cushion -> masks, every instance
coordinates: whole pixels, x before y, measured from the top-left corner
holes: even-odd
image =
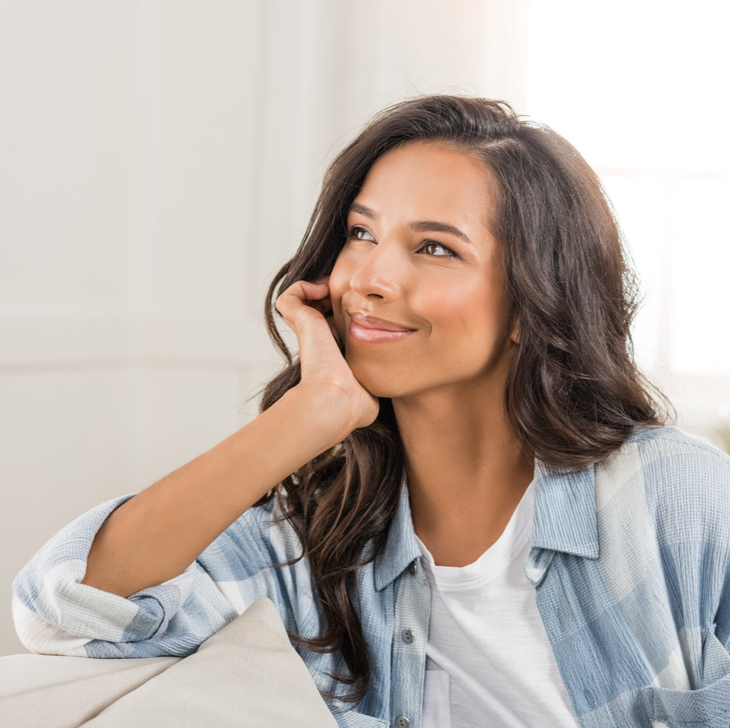
[[[54,728],[85,726],[92,728],[152,728],[185,728],[211,725],[219,728],[252,726],[318,728],[337,728],[337,723],[319,693],[305,664],[290,642],[276,606],[269,598],[261,596],[241,615],[203,642],[196,652],[184,658],[164,657],[129,659],[99,659],[42,655],[16,655],[0,658],[0,725]]]

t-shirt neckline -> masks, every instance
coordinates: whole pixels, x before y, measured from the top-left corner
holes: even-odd
[[[414,533],[423,556],[422,563],[424,567],[432,576],[439,588],[459,588],[473,585],[477,582],[488,581],[503,572],[515,557],[522,554],[530,540],[534,510],[534,479],[527,488],[504,530],[495,543],[490,546],[478,559],[470,564],[459,567],[436,565],[433,556],[418,536]]]

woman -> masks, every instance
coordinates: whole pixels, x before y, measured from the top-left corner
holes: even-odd
[[[108,657],[186,655],[262,595],[271,597],[315,681],[341,726],[572,726],[727,725],[730,706],[730,458],[705,441],[669,425],[633,360],[630,327],[637,308],[637,289],[609,203],[594,172],[572,146],[550,128],[520,119],[505,102],[436,94],[387,107],[333,160],[300,249],[270,284],[265,309],[270,335],[288,364],[265,388],[258,419],[146,490],[101,504],[70,524],[39,551],[14,580],[14,615],[19,636],[31,651]],[[293,359],[276,328],[271,302],[276,293],[275,309],[298,336],[299,358]]]

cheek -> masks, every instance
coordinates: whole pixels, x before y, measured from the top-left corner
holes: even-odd
[[[342,308],[342,301],[346,288],[345,278],[336,276],[334,273],[330,275],[329,283],[328,281],[330,299],[335,311]]]
[[[442,296],[432,305],[428,315],[432,325],[432,336],[462,352],[467,349],[472,350],[475,354],[491,347],[500,336],[504,327],[503,316],[500,300],[496,296],[486,295],[483,287],[475,291],[458,291]]]
[[[341,308],[341,303],[343,296],[350,287],[350,283],[354,270],[353,261],[342,252],[336,260],[331,272],[329,280],[330,295],[335,309]]]
[[[330,300],[334,314],[334,323],[341,337],[344,337],[345,321],[346,315],[343,310],[343,297],[349,287],[350,276],[344,265],[342,259],[338,258],[330,274],[328,283]]]

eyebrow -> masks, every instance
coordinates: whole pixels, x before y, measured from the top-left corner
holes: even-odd
[[[435,221],[413,221],[408,225],[412,230],[422,232],[440,232],[450,234],[463,240],[468,243],[474,245],[466,234],[451,224]],[[377,221],[380,219],[380,215],[373,210],[359,203],[352,203],[347,213],[356,212]]]

